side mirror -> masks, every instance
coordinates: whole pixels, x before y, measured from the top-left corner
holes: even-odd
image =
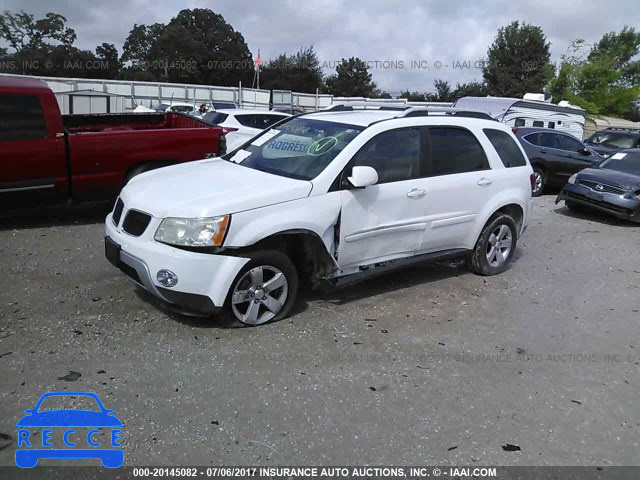
[[[578,152],[579,153],[584,156],[588,156],[592,154],[592,152],[587,148],[581,148],[583,149],[579,149]]]
[[[378,175],[376,171],[373,167],[367,166],[353,166],[351,176],[347,177],[347,179],[352,186],[356,188],[364,188],[376,184],[378,181]]]

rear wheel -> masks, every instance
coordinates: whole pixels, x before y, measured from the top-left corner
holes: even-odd
[[[532,196],[536,197],[542,195],[543,192],[546,185],[546,176],[544,170],[536,166],[533,168],[534,172],[534,184],[532,188]]]
[[[251,326],[259,325],[267,322],[280,320],[288,316],[296,300],[299,282],[295,267],[287,255],[279,251],[263,250],[251,254],[251,259],[243,268],[232,283],[225,307],[225,316]]]
[[[468,264],[470,268],[474,273],[487,276],[502,273],[507,269],[515,251],[517,240],[517,227],[515,222],[511,216],[507,214],[498,214],[488,221],[483,229],[478,239],[471,256],[468,260]]]

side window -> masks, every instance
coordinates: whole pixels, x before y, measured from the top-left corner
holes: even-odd
[[[584,148],[581,142],[568,136],[564,135],[560,135],[558,138],[560,147],[559,148],[567,151],[576,152]]]
[[[416,128],[404,128],[381,133],[367,142],[355,156],[352,162],[352,166],[370,166],[377,170],[379,180],[378,184],[407,180],[420,177],[420,130]]]
[[[466,129],[451,127],[433,127],[428,129],[431,151],[429,172],[434,176],[485,170],[490,169],[484,151],[475,136]]]
[[[542,121],[533,121],[533,127],[544,127],[544,122]]]
[[[497,152],[501,160],[505,167],[518,167],[527,165],[523,154],[518,146],[508,133],[499,130],[491,129],[483,129],[484,132]]]
[[[534,145],[540,146],[542,145],[540,139],[540,134],[536,133],[532,133],[523,137],[526,141]]]
[[[257,115],[236,115],[235,117],[236,119],[241,125],[252,128],[260,128],[257,124]]]
[[[560,149],[560,143],[558,137],[558,135],[550,133],[540,133],[539,136],[541,146],[549,148]]]
[[[555,122],[548,122],[548,128],[555,129]]]
[[[514,126],[517,127],[524,127],[526,123],[524,118],[516,118],[515,121]]]
[[[257,128],[264,129],[268,128],[279,121],[287,117],[284,116],[273,115],[260,115],[257,124]]]
[[[0,141],[13,141],[42,139],[46,138],[47,134],[46,122],[44,114],[39,98],[33,95],[0,95]]]

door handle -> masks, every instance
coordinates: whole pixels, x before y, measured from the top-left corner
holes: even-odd
[[[492,184],[492,180],[484,177],[479,180],[478,180],[477,184],[480,186],[487,186]]]
[[[426,191],[424,190],[414,188],[409,192],[406,195],[407,197],[412,198],[418,198],[426,195]]]

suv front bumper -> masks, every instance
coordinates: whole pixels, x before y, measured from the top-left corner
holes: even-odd
[[[108,214],[105,223],[105,254],[110,263],[117,267],[139,285],[158,298],[164,301],[192,311],[210,314],[216,313],[223,307],[229,290],[233,281],[242,268],[249,260],[248,258],[186,251],[157,242],[153,238],[155,230],[151,228],[140,237],[135,237],[119,230],[112,221],[112,214]],[[170,288],[162,286],[157,279],[158,270],[169,270],[179,278],[177,284]]]

